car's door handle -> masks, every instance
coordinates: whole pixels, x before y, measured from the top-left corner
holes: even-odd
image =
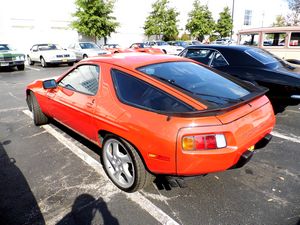
[[[91,102],[87,102],[86,105],[88,107],[93,107],[94,103],[95,103],[95,99],[94,98]]]

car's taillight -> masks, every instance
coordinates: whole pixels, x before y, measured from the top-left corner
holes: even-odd
[[[198,135],[188,136],[184,136],[182,140],[182,146],[183,150],[193,151],[194,150],[205,150],[214,149],[223,148],[227,146],[226,141],[224,134],[206,134],[204,135]]]

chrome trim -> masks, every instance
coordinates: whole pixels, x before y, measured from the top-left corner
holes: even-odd
[[[291,98],[294,99],[300,99],[300,95],[292,95]]]

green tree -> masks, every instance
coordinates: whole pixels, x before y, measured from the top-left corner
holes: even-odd
[[[289,7],[292,12],[287,15],[287,20],[286,18],[287,24],[287,25],[294,26],[299,26],[300,24],[300,0],[287,0]]]
[[[216,29],[215,31],[219,33],[221,37],[228,37],[231,33],[233,26],[233,24],[231,16],[230,9],[227,7],[225,7],[223,11],[219,14],[219,18],[216,25]]]
[[[144,29],[145,35],[150,36],[155,35],[157,39],[158,37],[163,36],[163,39],[167,41],[169,40],[173,40],[177,38],[179,31],[178,33],[177,22],[178,22],[177,17],[179,14],[175,9],[168,6],[169,2],[168,0],[158,0],[153,4],[152,5],[152,10],[149,15],[146,19],[144,26]]]
[[[93,37],[95,42],[96,42],[98,38],[104,38],[105,42],[107,37],[111,35],[116,29],[119,24],[116,22],[116,18],[111,15],[113,11],[114,4],[114,0],[76,0],[75,3],[77,7],[77,11],[72,15],[78,19],[71,23],[71,27],[75,29],[80,33],[89,37]]]
[[[199,0],[195,0],[193,4],[193,10],[189,13],[189,17],[188,21],[186,25],[186,30],[188,30],[191,34],[193,36],[197,38],[201,41],[204,39],[204,35],[211,35],[214,30],[215,26],[215,22],[213,19],[212,14],[209,10],[207,6],[208,5],[201,5]]]
[[[277,17],[276,15],[275,22],[271,25],[274,27],[281,27],[286,26],[286,20],[282,15],[278,15]]]

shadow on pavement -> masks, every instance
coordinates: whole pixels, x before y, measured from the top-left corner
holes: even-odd
[[[294,106],[300,104],[300,100],[286,99],[278,99],[270,98],[270,100],[272,104],[275,115],[276,114],[284,112],[285,108],[289,106]]]
[[[4,147],[5,145],[9,145],[12,141],[7,140],[1,143],[0,144],[0,210],[0,224],[7,225],[44,225],[45,223],[44,219],[36,200],[24,176],[21,171],[16,165],[16,160],[13,158],[9,158]]]
[[[117,219],[113,217],[108,209],[106,204],[101,198],[96,200],[94,197],[88,194],[82,194],[76,198],[72,207],[72,211],[59,221],[56,225],[90,225],[94,224],[113,225],[118,225],[119,223]]]

